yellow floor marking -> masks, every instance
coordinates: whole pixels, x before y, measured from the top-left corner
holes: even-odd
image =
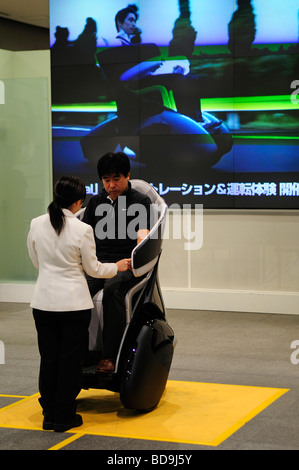
[[[0,397],[13,398],[26,398],[29,396],[19,395],[4,394],[0,394]]]
[[[58,450],[64,447],[70,443],[80,438],[83,434],[77,433],[73,435],[66,439],[54,446],[48,449],[49,450]]]
[[[288,391],[287,389],[221,384],[174,381],[168,381],[166,390],[157,408],[149,413],[140,413],[134,410],[127,410],[122,406],[118,394],[104,390],[84,390],[79,394],[77,412],[83,416],[83,425],[67,432],[80,436],[87,434],[162,441],[179,442],[201,445],[217,446],[264,409]],[[42,416],[37,394],[0,409],[0,427],[8,427],[41,430]]]

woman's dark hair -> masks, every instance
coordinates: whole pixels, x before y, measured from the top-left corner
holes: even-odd
[[[71,176],[62,176],[56,183],[54,187],[54,198],[48,207],[49,214],[51,223],[53,227],[58,235],[60,234],[63,228],[65,220],[65,217],[62,209],[70,207],[73,203],[79,200],[85,200],[86,194],[86,188],[84,183],[79,177]]]
[[[115,23],[117,31],[119,31],[119,28],[118,23],[120,23],[122,24],[125,20],[129,13],[133,13],[135,16],[137,22],[138,16],[137,11],[139,10],[135,4],[130,4],[125,8],[121,10],[118,11],[115,17]]]
[[[118,175],[122,174],[123,176],[127,177],[130,171],[130,162],[128,156],[124,152],[120,152],[114,153],[109,152],[99,159],[97,166],[98,174],[100,179],[105,176]]]

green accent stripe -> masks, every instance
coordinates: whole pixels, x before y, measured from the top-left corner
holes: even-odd
[[[290,95],[279,95],[277,96],[262,96],[226,98],[206,98],[201,100],[202,109],[209,111],[269,111],[292,110],[299,110],[299,104],[292,103]]]
[[[297,136],[281,136],[261,135],[240,135],[234,134],[232,137],[235,139],[248,139],[253,140],[251,139],[260,140],[299,140],[299,137]]]
[[[299,104],[292,103],[291,100],[290,95],[280,95],[276,96],[256,96],[252,97],[204,98],[201,101],[202,109],[208,111],[277,111],[288,110],[299,110]],[[52,111],[55,112],[97,113],[106,112],[117,112],[117,107],[115,101],[110,101],[112,102],[89,104],[52,105]],[[174,108],[173,103],[168,107]]]
[[[88,113],[111,112],[116,112],[117,110],[116,104],[113,100],[112,102],[108,102],[100,104],[69,104],[53,105],[52,107],[52,111],[54,112],[83,113]]]

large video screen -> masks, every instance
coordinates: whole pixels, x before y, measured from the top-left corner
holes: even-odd
[[[131,160],[131,178],[144,179],[153,185],[168,204],[203,204],[204,208],[299,209],[299,0],[144,0],[131,4],[124,0],[50,0],[50,36],[52,91],[52,132],[54,181],[63,174],[77,174],[85,181],[89,197],[101,190],[96,168],[97,160],[107,152],[125,151]]]

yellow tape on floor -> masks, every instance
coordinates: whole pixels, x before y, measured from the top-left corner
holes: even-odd
[[[94,390],[82,391],[79,396],[77,412],[81,414],[84,422],[82,426],[70,430],[71,433],[89,434],[151,440],[178,442],[204,445],[217,446],[247,422],[285,393],[287,389],[270,388],[236,385],[174,381],[168,381],[166,390],[157,408],[149,413],[142,414],[135,411],[125,409],[121,404],[118,394],[104,390]],[[0,427],[4,427],[41,430],[42,415],[38,399],[39,395],[37,394],[19,401],[0,410]]]

